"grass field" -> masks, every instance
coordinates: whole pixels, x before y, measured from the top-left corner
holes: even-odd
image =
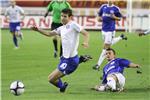
[[[143,73],[141,75],[137,74],[135,69],[126,69],[124,73],[126,78],[125,91],[121,93],[101,92],[96,92],[89,89],[99,83],[99,79],[102,74],[102,71],[96,71],[92,70],[92,66],[96,63],[101,52],[102,46],[102,41],[100,33],[98,32],[89,31],[90,35],[90,46],[87,50],[81,47],[82,37],[80,38],[79,55],[84,54],[90,54],[93,58],[92,60],[86,63],[81,64],[77,70],[72,74],[68,76],[63,78],[63,81],[66,81],[70,84],[65,93],[59,93],[58,89],[48,83],[47,78],[48,74],[54,70],[59,62],[59,58],[53,58],[53,46],[51,38],[43,36],[35,32],[28,30],[23,30],[24,35],[24,39],[21,41],[19,41],[20,49],[16,50],[12,49],[14,48],[12,41],[12,38],[8,30],[1,30],[2,42],[2,52],[1,56],[2,64],[2,94],[2,100],[150,100],[150,59],[150,36],[139,37],[135,34],[125,34],[129,37],[127,41],[121,41],[112,47],[117,51],[118,57],[128,58],[132,61],[141,65]],[[25,85],[25,93],[20,96],[15,96],[11,94],[9,89],[10,83],[15,80],[21,80]],[[122,33],[116,33],[117,36]],[[106,60],[103,64],[106,64]]]

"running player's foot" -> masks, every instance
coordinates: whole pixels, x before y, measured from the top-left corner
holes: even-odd
[[[121,40],[127,40],[127,37],[123,34],[122,34],[119,36],[123,39]]]
[[[16,46],[15,48],[14,46],[14,50],[16,50],[20,48]]]
[[[65,92],[66,88],[67,88],[68,84],[67,82],[64,82],[64,84],[63,88],[60,88],[60,92]]]
[[[93,66],[93,68],[94,70],[98,70],[99,72],[99,65],[97,64]]]
[[[86,62],[92,59],[93,58],[89,55],[81,55],[79,59],[79,63]]]
[[[57,58],[57,51],[54,51],[54,58]]]

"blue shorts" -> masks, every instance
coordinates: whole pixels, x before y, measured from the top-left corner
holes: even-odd
[[[59,72],[60,70],[63,74],[67,75],[65,74],[69,74],[75,71],[77,68],[79,64],[79,57],[77,56],[69,58],[67,58],[61,57],[60,62],[58,66]]]
[[[18,22],[12,23],[12,22],[9,24],[10,32],[15,32],[20,30],[20,22]]]

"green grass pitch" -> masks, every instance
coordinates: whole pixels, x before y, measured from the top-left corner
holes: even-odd
[[[117,51],[117,57],[127,58],[136,63],[138,63],[141,65],[143,73],[141,75],[137,74],[135,69],[125,69],[124,73],[126,78],[125,91],[121,93],[101,92],[96,92],[89,89],[94,86],[100,82],[100,76],[102,75],[102,71],[96,71],[92,70],[92,67],[97,61],[102,49],[102,41],[101,36],[99,31],[93,32],[95,31],[89,31],[90,35],[90,46],[88,49],[84,49],[81,45],[82,41],[82,35],[80,38],[79,55],[88,54],[94,58],[92,60],[86,63],[82,63],[76,71],[72,74],[63,78],[63,81],[68,81],[69,85],[65,93],[60,93],[57,88],[49,84],[47,80],[47,75],[55,69],[59,61],[59,58],[53,58],[53,49],[52,38],[46,37],[39,34],[30,30],[23,30],[24,35],[24,39],[19,41],[20,49],[16,50],[12,49],[14,48],[12,41],[12,37],[10,33],[9,35],[9,30],[1,30],[1,40],[2,38],[1,47],[2,52],[1,55],[1,63],[2,87],[1,85],[2,91],[2,100],[150,100],[150,59],[150,36],[139,37],[135,34],[125,33],[128,37],[128,41],[121,41],[112,47]],[[9,89],[10,83],[15,80],[21,80],[25,85],[25,93],[20,96],[15,96],[11,94]],[[124,32],[117,32],[116,35],[117,37],[119,35]],[[102,65],[106,64],[105,60]]]

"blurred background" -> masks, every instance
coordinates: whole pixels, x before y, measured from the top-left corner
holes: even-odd
[[[149,28],[150,28],[150,0],[116,0],[115,3],[115,5],[119,6],[124,17],[121,21],[117,22],[117,30],[121,30],[129,32],[131,32],[139,30],[145,30]],[[79,24],[83,26],[87,29],[92,30],[100,30],[101,28],[101,23],[97,22],[97,21],[95,18],[97,14],[97,12],[99,8],[102,4],[107,3],[107,0],[68,0],[68,1],[72,7],[74,12],[74,20],[76,20]],[[35,24],[39,27],[44,28],[50,28],[51,22],[51,16],[48,16],[46,19],[43,17],[46,11],[47,6],[51,0],[15,0],[17,1],[17,5],[22,6],[25,11],[26,16],[22,24],[23,29],[24,28],[28,28],[32,25]],[[11,0],[1,0],[1,6],[0,11],[1,9],[0,24],[1,28],[7,28],[8,26],[8,22],[7,24],[4,17],[4,13],[6,9],[9,5],[9,1]]]

